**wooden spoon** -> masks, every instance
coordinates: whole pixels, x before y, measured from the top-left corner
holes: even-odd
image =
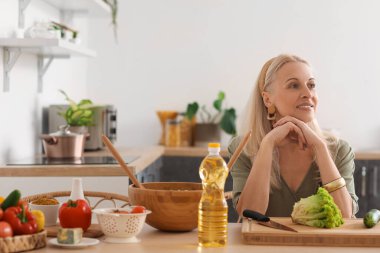
[[[231,170],[238,157],[239,157],[243,149],[246,145],[251,135],[252,131],[251,129],[245,136],[235,151],[228,163],[227,166],[229,168],[229,172]]]
[[[113,156],[118,162],[119,164],[124,170],[132,181],[135,186],[139,188],[144,188],[144,186],[139,183],[139,182],[127,165],[119,153],[115,148],[107,136],[103,135],[102,134],[102,138],[103,142],[107,147]]]

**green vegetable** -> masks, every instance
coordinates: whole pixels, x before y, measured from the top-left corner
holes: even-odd
[[[373,227],[379,222],[380,218],[380,211],[376,209],[371,209],[370,211],[366,213],[363,219],[363,221],[364,225],[368,228],[372,228]]]
[[[5,210],[10,207],[15,206],[17,205],[21,197],[21,193],[20,191],[16,189],[17,190],[12,191],[6,198],[1,205],[1,209]]]
[[[291,215],[293,222],[314,227],[327,228],[331,228],[338,227],[344,223],[340,209],[336,205],[333,199],[329,193],[323,188],[319,186],[317,193],[306,198],[301,198],[301,200],[294,204],[293,211]]]

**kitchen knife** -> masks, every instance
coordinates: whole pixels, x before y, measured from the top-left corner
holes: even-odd
[[[298,231],[294,229],[279,223],[271,220],[270,218],[262,214],[255,211],[246,209],[246,210],[243,211],[243,216],[247,218],[250,218],[257,221],[258,224],[269,227],[273,228],[278,229],[295,232],[299,232]]]

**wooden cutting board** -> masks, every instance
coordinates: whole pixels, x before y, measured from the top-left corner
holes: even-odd
[[[103,232],[102,232],[99,224],[91,224],[91,225],[85,233],[84,231],[83,237],[93,238],[97,238],[103,235]],[[57,236],[59,225],[54,226],[44,227],[47,232],[47,237],[57,237]]]
[[[244,241],[248,244],[263,245],[286,245],[309,246],[324,246],[367,247],[380,247],[380,224],[370,229],[365,227],[362,219],[345,219],[345,223],[341,227],[331,229],[317,228],[295,224],[291,220],[291,218],[271,218],[271,220],[276,221],[282,224],[293,228],[298,231],[298,233],[282,230],[272,228],[261,225],[252,220],[243,218],[242,231]]]

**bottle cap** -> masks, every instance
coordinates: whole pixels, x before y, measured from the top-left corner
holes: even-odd
[[[220,148],[220,143],[208,143],[208,147],[211,148]]]
[[[73,178],[72,181],[72,188],[71,192],[70,199],[74,201],[80,199],[85,199],[84,196],[82,184],[82,179],[80,178]]]

